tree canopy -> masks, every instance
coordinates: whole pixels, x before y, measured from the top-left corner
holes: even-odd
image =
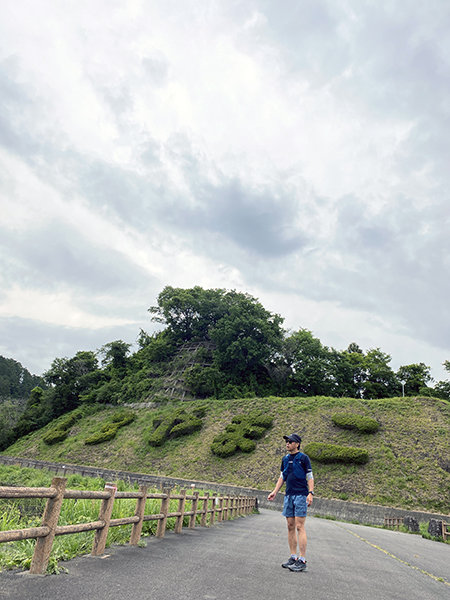
[[[365,352],[353,341],[344,351],[327,347],[305,327],[290,333],[282,328],[283,318],[269,311],[253,296],[233,290],[193,288],[185,289],[166,286],[157,297],[157,305],[149,307],[152,320],[161,324],[163,329],[150,335],[141,329],[137,337],[138,350],[131,353],[131,345],[121,340],[106,343],[97,351],[80,351],[70,358],[55,358],[50,368],[41,378],[32,375],[13,359],[0,358],[0,397],[28,397],[25,410],[18,420],[6,419],[0,435],[0,449],[18,437],[43,426],[51,420],[85,403],[127,403],[156,398],[160,401],[167,400],[167,382],[178,378],[193,397],[286,396],[309,396],[320,395],[362,398],[382,398],[404,394],[432,396],[450,400],[450,381],[439,381],[432,387],[430,368],[424,362],[401,366],[395,373],[390,366],[391,357],[379,348],[372,348]],[[4,403],[4,415],[11,415],[12,407]],[[445,360],[445,368],[450,374],[450,361]],[[194,353],[185,349],[190,345],[197,348]]]

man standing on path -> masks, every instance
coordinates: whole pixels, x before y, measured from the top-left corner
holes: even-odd
[[[283,436],[286,442],[287,455],[283,457],[280,476],[273,491],[268,496],[269,501],[274,500],[282,485],[286,482],[284,505],[282,514],[286,517],[288,532],[288,541],[291,553],[290,559],[281,566],[295,572],[305,571],[306,567],[306,552],[307,538],[305,528],[305,524],[308,506],[312,504],[314,492],[314,480],[310,460],[308,456],[300,451],[301,437],[295,433],[288,436]]]

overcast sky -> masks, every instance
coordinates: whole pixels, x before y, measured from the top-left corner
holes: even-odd
[[[33,373],[42,374],[56,357],[71,357],[79,350],[93,350],[117,338],[133,344],[140,330],[156,330],[147,311],[165,286],[237,289],[256,296],[268,310],[281,314],[288,329],[308,328],[326,345],[342,350],[355,341],[365,350],[378,347],[392,356],[392,367],[424,361],[438,380],[447,378],[441,362],[450,359],[450,134],[450,3],[445,0],[163,0],[1,0],[0,54],[0,354],[18,360]]]

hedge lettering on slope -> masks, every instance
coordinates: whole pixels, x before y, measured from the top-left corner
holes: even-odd
[[[104,423],[101,427],[99,431],[95,432],[84,441],[85,445],[95,445],[113,439],[116,435],[118,430],[132,422],[136,417],[135,413],[129,410],[125,409],[119,411]]]
[[[260,438],[265,434],[266,430],[272,426],[273,418],[267,415],[255,412],[250,412],[249,414],[235,416],[230,424],[226,427],[224,432],[215,437],[211,445],[211,451],[218,456],[223,457],[231,456],[239,450],[246,453],[251,452],[256,448],[256,444],[255,440]]]
[[[337,462],[342,463],[347,463],[364,464],[368,462],[369,457],[368,451],[362,448],[342,446],[333,444],[313,442],[305,446],[304,452],[313,460],[326,463],[333,463]]]
[[[154,419],[153,424],[153,429],[148,438],[148,443],[152,446],[162,446],[167,440],[190,434],[200,429],[203,425],[203,418],[207,409],[200,407],[188,413],[184,408],[177,409],[170,413],[158,418]]]
[[[332,420],[335,425],[342,428],[347,429],[355,430],[362,433],[374,433],[378,431],[381,425],[376,420],[366,416],[352,413],[337,413],[332,416]]]
[[[69,433],[71,428],[77,421],[83,417],[83,411],[77,411],[69,415],[61,421],[59,423],[57,426],[49,430],[43,437],[43,441],[48,445],[52,445],[57,443],[66,439]]]

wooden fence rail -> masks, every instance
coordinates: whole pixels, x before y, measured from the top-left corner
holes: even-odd
[[[140,539],[143,523],[152,520],[158,520],[156,535],[159,539],[164,537],[168,518],[175,518],[175,533],[181,533],[185,516],[189,517],[188,528],[195,528],[197,514],[199,515],[201,526],[211,526],[217,517],[218,522],[238,516],[251,513],[257,505],[256,497],[234,496],[220,496],[216,494],[200,496],[198,490],[188,495],[185,489],[174,495],[169,488],[163,489],[161,493],[148,493],[148,486],[141,485],[138,491],[119,492],[113,484],[107,483],[103,491],[66,490],[66,478],[54,477],[50,488],[4,487],[0,486],[0,498],[47,498],[41,526],[18,530],[0,531],[0,543],[35,538],[36,543],[30,569],[30,574],[42,574],[46,571],[55,536],[95,530],[95,535],[91,555],[98,556],[104,553],[109,527],[133,524],[129,545],[137,545]],[[102,499],[98,520],[86,523],[58,526],[58,521],[62,505],[64,499]],[[136,507],[134,516],[111,519],[114,502],[119,499],[137,499]],[[161,499],[160,512],[156,514],[145,515],[146,499]],[[178,500],[177,510],[171,513],[169,509],[171,500]]]

